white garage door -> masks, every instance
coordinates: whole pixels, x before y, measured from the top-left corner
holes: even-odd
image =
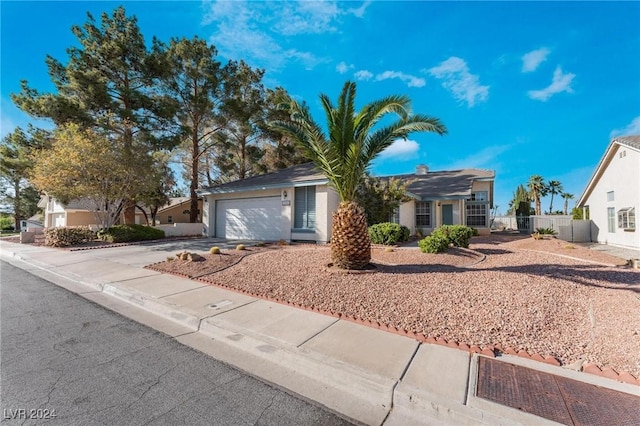
[[[216,237],[230,239],[253,240],[267,240],[276,241],[281,239],[281,205],[280,196],[271,197],[225,200],[218,200],[216,206]]]
[[[53,227],[64,227],[66,224],[65,216],[64,213],[55,213],[57,214],[52,214],[52,219]]]

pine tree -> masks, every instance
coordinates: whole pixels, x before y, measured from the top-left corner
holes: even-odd
[[[175,114],[177,104],[171,99],[156,92],[155,85],[161,72],[161,64],[154,60],[146,46],[135,17],[127,17],[124,7],[120,6],[114,10],[111,16],[104,12],[98,24],[89,12],[84,26],[73,25],[72,32],[77,37],[79,46],[72,46],[67,51],[70,56],[66,65],[48,55],[46,61],[51,79],[56,88],[56,93],[40,93],[23,80],[21,93],[11,95],[15,103],[24,111],[34,117],[51,119],[57,126],[74,123],[104,135],[111,141],[118,142],[123,152],[123,160],[126,166],[137,169],[140,174],[146,173],[139,168],[141,163],[151,164],[151,161],[140,161],[139,155],[148,156],[155,150],[171,148],[178,142],[178,131],[172,118]],[[125,217],[125,223],[133,223],[136,192],[127,194]]]

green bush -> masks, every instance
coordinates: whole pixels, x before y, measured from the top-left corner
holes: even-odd
[[[433,234],[424,238],[418,242],[420,249],[423,253],[439,253],[443,252],[447,250],[449,246],[449,242],[445,236],[436,234]]]
[[[56,247],[65,247],[80,244],[94,240],[97,235],[87,227],[57,227],[55,228],[50,228],[45,230],[45,245]]]
[[[470,239],[473,235],[473,229],[467,226],[461,225],[444,225],[434,230],[433,234],[443,235],[446,239],[447,237],[448,242],[454,246],[468,248]]]
[[[15,229],[14,226],[14,222],[13,218],[4,216],[6,217],[0,217],[0,230],[12,231]]]
[[[410,235],[410,230],[405,226],[390,222],[386,222],[373,225],[368,228],[370,238],[372,243],[377,244],[392,245],[401,242],[407,241]]]
[[[443,225],[432,232],[430,236],[420,240],[418,244],[422,252],[431,253],[439,253],[445,251],[451,245],[457,247],[461,247],[468,248],[470,240],[474,233],[472,228],[462,225]]]
[[[163,231],[150,226],[146,226],[134,224],[135,225],[116,225],[106,230],[102,230],[97,233],[98,239],[111,243],[129,242],[151,240],[162,239],[165,235]]]
[[[544,235],[555,235],[558,233],[552,228],[536,228],[536,232],[539,234]]]

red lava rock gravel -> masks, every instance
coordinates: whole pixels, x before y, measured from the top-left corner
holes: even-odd
[[[480,238],[473,238],[470,249],[451,249],[445,254],[423,254],[418,249],[398,248],[389,253],[377,248],[372,250],[372,261],[378,268],[370,273],[344,273],[330,268],[330,251],[328,246],[296,246],[260,251],[223,270],[202,277],[205,281],[261,296],[373,322],[385,326],[482,347],[489,345],[557,358],[564,364],[591,363],[640,376],[640,271],[628,268],[598,265],[592,262],[623,265],[623,260],[581,247],[568,247],[568,243],[555,240]],[[585,258],[588,262],[566,257]]]

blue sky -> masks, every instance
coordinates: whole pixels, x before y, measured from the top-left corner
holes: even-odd
[[[18,91],[21,78],[40,91],[52,90],[44,60],[47,53],[66,63],[66,48],[76,43],[70,25],[85,23],[87,10],[97,17],[123,3],[129,15],[135,15],[145,39],[200,36],[218,47],[221,59],[240,59],[267,70],[265,82],[269,87],[283,86],[293,95],[308,102],[319,122],[323,119],[317,96],[324,92],[335,100],[345,80],[357,80],[359,105],[390,94],[406,94],[413,100],[413,111],[439,117],[450,130],[445,137],[421,132],[395,144],[374,163],[373,174],[396,174],[412,172],[419,163],[427,164],[431,170],[482,168],[496,170],[496,203],[504,213],[516,187],[534,174],[563,182],[565,191],[579,197],[612,136],[640,133],[640,2],[411,2],[389,1],[320,2],[257,2],[229,1],[181,2],[32,2],[0,1],[1,25],[1,135],[26,124],[31,120],[11,104],[10,93]],[[562,207],[562,200],[556,200],[554,210]]]

